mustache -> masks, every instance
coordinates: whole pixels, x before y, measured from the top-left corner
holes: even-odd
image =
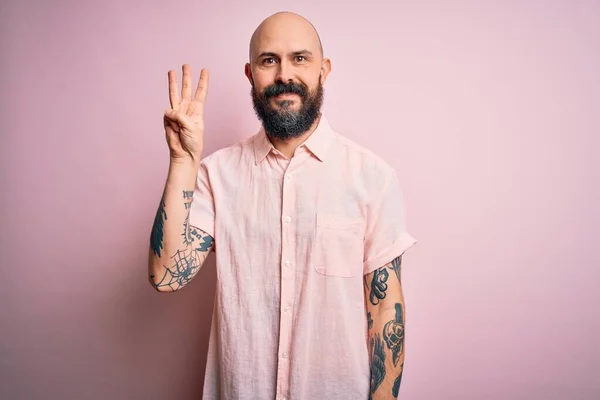
[[[307,92],[306,88],[303,85],[292,82],[286,83],[276,83],[265,88],[264,93],[264,97],[268,99],[268,98],[276,96],[287,93],[291,94],[295,94],[300,96],[304,98],[306,96]]]

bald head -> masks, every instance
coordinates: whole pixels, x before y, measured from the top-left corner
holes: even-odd
[[[265,19],[255,30],[251,38],[249,48],[249,57],[251,63],[262,51],[275,51],[268,46],[276,46],[285,43],[289,46],[296,47],[296,51],[303,50],[312,51],[314,55],[323,58],[323,47],[318,33],[313,25],[305,18],[297,14],[290,12],[279,12]]]
[[[252,36],[249,48],[249,61],[245,66],[245,74],[250,83],[254,108],[266,131],[271,137],[283,140],[299,137],[314,127],[319,116],[323,99],[323,86],[331,69],[331,61],[323,56],[323,51],[318,33],[312,24],[302,16],[289,12],[280,12],[269,17],[260,24]]]

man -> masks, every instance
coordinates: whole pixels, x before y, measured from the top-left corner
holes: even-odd
[[[190,67],[184,64],[182,92],[179,98],[175,71],[169,71],[169,92],[171,108],[165,111],[164,122],[171,160],[167,182],[152,230],[148,277],[155,288],[164,293],[181,289],[195,276],[211,250],[216,252],[217,285],[203,396],[207,399],[391,399],[397,397],[404,361],[404,305],[400,276],[401,254],[416,242],[405,230],[402,199],[395,171],[374,154],[332,130],[322,113],[323,86],[331,69],[331,61],[324,57],[318,33],[308,21],[294,13],[276,13],[258,26],[250,41],[250,59],[244,70],[250,84],[255,111],[263,125],[259,132],[248,139],[203,158],[203,108],[208,87],[208,71],[202,70],[194,96]]]

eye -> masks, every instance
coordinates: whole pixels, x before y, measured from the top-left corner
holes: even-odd
[[[306,57],[301,55],[297,56],[296,55],[296,60],[297,62],[301,62],[306,61]]]
[[[271,64],[275,63],[275,59],[272,57],[268,57],[263,59],[263,64]]]

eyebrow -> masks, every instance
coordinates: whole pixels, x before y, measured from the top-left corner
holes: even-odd
[[[263,57],[279,57],[279,55],[273,52],[261,52],[257,58],[258,59],[259,59]],[[308,55],[312,56],[312,52],[306,49],[301,50],[290,53],[295,56],[300,55]]]

